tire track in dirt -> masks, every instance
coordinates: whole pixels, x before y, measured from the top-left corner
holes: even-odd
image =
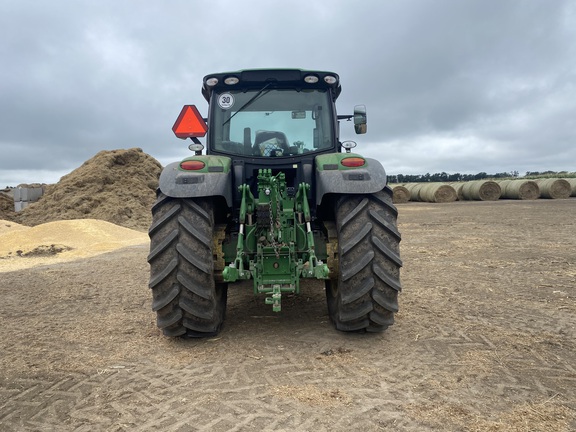
[[[2,274],[0,313],[0,427],[3,431],[186,430],[319,430],[393,430],[408,431],[445,430],[549,430],[568,431],[576,428],[576,345],[574,341],[576,305],[570,270],[576,263],[576,238],[562,234],[553,228],[576,210],[576,201],[568,200],[551,211],[541,203],[528,205],[530,219],[515,228],[496,224],[518,214],[518,207],[507,203],[490,204],[466,203],[418,213],[419,206],[408,206],[403,214],[403,292],[396,324],[381,335],[344,334],[333,330],[328,320],[323,290],[318,284],[304,284],[301,296],[287,297],[281,314],[274,315],[259,297],[252,297],[250,284],[231,291],[226,324],[219,337],[206,340],[173,340],[162,337],[155,326],[147,280],[146,247],[134,247],[80,261]],[[477,245],[500,244],[499,248],[485,249],[457,241],[469,233],[470,226],[482,227]],[[533,221],[552,213],[555,218],[532,234]],[[561,247],[537,250],[543,238]],[[524,232],[531,232],[522,246],[514,243]],[[562,263],[559,267],[546,266],[542,257]],[[447,247],[452,239],[458,247]]]

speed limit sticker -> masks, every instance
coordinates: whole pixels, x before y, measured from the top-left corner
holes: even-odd
[[[231,108],[234,104],[234,98],[232,94],[228,93],[225,93],[218,96],[218,105],[223,109],[227,109]]]

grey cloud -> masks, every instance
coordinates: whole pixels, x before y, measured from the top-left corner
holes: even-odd
[[[31,155],[37,155],[37,169],[72,170],[100,150],[138,146],[164,163],[188,155],[185,144],[173,136],[170,129],[183,103],[196,103],[205,115],[207,106],[200,94],[201,78],[209,72],[256,67],[297,67],[333,70],[341,75],[343,91],[338,104],[340,113],[350,113],[354,104],[363,103],[368,106],[369,134],[357,138],[344,123],[341,136],[358,140],[358,150],[381,160],[390,172],[468,172],[508,170],[575,169],[576,93],[575,8],[571,2],[451,0],[353,3],[348,1],[318,2],[210,1],[172,1],[168,3],[86,2],[62,1],[51,3],[3,0],[0,4],[0,53],[5,65],[0,70],[0,181],[20,182],[20,177],[10,180],[11,171],[24,176]],[[474,159],[469,155],[477,150],[483,153]]]

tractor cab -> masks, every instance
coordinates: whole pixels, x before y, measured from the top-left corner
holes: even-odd
[[[258,170],[269,166],[273,173],[284,172],[288,187],[295,189],[302,182],[312,185],[311,196],[315,194],[313,177],[315,157],[322,154],[340,152],[343,147],[349,152],[356,143],[349,141],[342,144],[339,140],[339,120],[354,120],[356,133],[366,133],[366,113],[364,105],[355,107],[354,115],[337,116],[335,102],[341,91],[339,76],[333,72],[311,71],[292,69],[275,69],[271,70],[248,70],[206,75],[203,80],[202,94],[209,104],[207,124],[197,124],[197,134],[175,133],[179,138],[206,136],[206,155],[230,157],[233,161],[234,177],[233,193],[235,203],[239,204],[241,197],[237,187],[244,183],[250,184],[252,191],[256,194]],[[197,140],[189,147],[199,155],[204,147]],[[181,114],[173,128],[181,128],[186,125],[186,117]],[[195,116],[199,123],[203,122],[199,113]],[[189,105],[182,110],[191,114]]]
[[[337,115],[334,104],[341,90],[338,75],[330,72],[294,70],[249,70],[236,72],[207,75],[204,79],[202,93],[210,105],[207,154],[225,154],[233,157],[260,158],[288,158],[308,153],[318,154],[339,151]]]

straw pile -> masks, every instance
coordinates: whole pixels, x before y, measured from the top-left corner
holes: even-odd
[[[64,262],[85,258],[129,246],[146,245],[149,241],[146,233],[122,227],[105,221],[92,219],[76,220],[56,221],[31,227],[24,226],[10,221],[0,220],[0,272],[11,271],[42,265]]]
[[[16,217],[15,206],[13,196],[8,193],[0,192],[0,219],[7,220],[12,220]]]
[[[65,176],[55,185],[50,185],[39,201],[30,205],[16,215],[15,221],[25,225],[33,226],[57,220],[94,219],[104,220],[128,228],[146,231],[151,223],[150,209],[155,200],[155,194],[161,169],[161,164],[138,148],[124,150],[102,151],[69,174]]]

